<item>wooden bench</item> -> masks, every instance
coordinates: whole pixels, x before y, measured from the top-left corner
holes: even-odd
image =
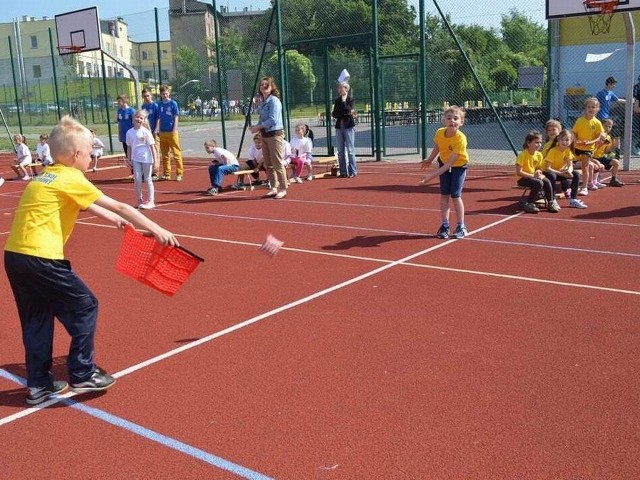
[[[247,178],[249,179],[249,188],[252,192],[254,189],[252,174],[258,173],[260,169],[244,169],[229,173],[237,178],[236,183],[236,189],[244,189],[244,187],[239,187],[239,185],[245,183],[244,179]]]
[[[115,154],[103,155],[95,159],[93,168],[88,169],[87,172],[94,172],[113,169],[121,168],[126,167],[125,157],[125,153],[117,153]],[[116,159],[122,160],[115,165],[98,168],[98,160],[111,160]]]
[[[325,172],[317,173],[312,174],[314,178],[322,178],[330,176],[337,176],[338,168],[338,161],[336,156],[332,156],[330,157],[314,157],[314,160],[312,161],[312,165],[324,165],[326,169]]]

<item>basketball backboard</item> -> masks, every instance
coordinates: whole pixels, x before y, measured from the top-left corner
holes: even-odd
[[[85,9],[68,12],[61,14],[55,16],[55,21],[57,34],[58,48],[60,54],[78,53],[74,49],[66,50],[64,46],[72,46],[80,49],[79,52],[98,50],[102,49],[101,42],[101,35],[98,11],[97,6]]]
[[[546,17],[547,19],[571,17],[585,15],[593,14],[593,11],[586,11],[583,0],[546,0]],[[615,12],[631,11],[640,9],[640,0],[619,0],[618,4],[615,8]]]

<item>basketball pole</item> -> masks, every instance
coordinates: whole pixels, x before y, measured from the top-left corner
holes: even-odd
[[[125,62],[118,59],[113,56],[104,50],[102,50],[103,54],[110,58],[113,61],[121,66],[129,72],[134,81],[135,97],[135,102],[136,108],[140,108],[140,101],[139,97],[140,93],[139,82],[139,76],[137,71]]]
[[[2,108],[0,108],[0,115],[10,141],[12,145],[15,152],[17,153],[17,150],[8,126],[3,113]]]
[[[635,60],[634,56],[635,50],[635,27],[631,12],[624,12],[623,15],[625,24],[627,51],[626,67],[625,112],[624,137],[625,139],[623,151],[623,164],[622,169],[627,172],[630,168],[630,160],[632,151],[633,137],[633,103],[634,105],[633,91]]]

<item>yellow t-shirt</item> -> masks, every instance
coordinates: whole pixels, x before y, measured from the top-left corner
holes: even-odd
[[[604,130],[601,121],[595,117],[591,119],[581,116],[576,121],[573,128],[574,135],[576,140],[585,141],[592,141],[597,139]],[[593,152],[595,149],[595,143],[587,145],[581,145],[576,143],[576,149]]]
[[[546,157],[548,151],[550,150],[553,143],[553,140],[548,140],[544,145],[541,151],[543,157]]]
[[[550,166],[554,170],[559,171],[568,166],[574,159],[574,155],[570,148],[566,148],[563,152],[556,146],[548,151],[544,158],[545,164]]]
[[[465,165],[468,163],[467,140],[466,135],[459,130],[451,137],[445,137],[446,128],[439,128],[434,135],[434,143],[438,146],[440,159],[444,163],[446,164],[451,154],[458,154],[456,161],[450,166],[455,167],[460,167]]]
[[[606,151],[612,143],[612,139],[610,135],[607,135],[607,136],[604,142],[596,147],[593,154],[593,158],[599,159],[600,158],[608,156]]]
[[[25,189],[15,212],[12,226],[4,250],[23,254],[56,260],[64,259],[63,247],[71,234],[80,210],[85,210],[104,194],[84,176],[80,170],[56,163],[50,166],[39,176],[33,178]]]
[[[531,174],[535,173],[536,170],[543,170],[544,164],[542,153],[539,151],[537,151],[532,154],[527,150],[523,150],[518,156],[515,163],[521,166],[523,172]],[[523,178],[519,175],[515,175],[517,179]]]

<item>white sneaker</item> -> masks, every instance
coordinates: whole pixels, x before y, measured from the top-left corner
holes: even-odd
[[[313,175],[311,174],[309,174],[306,178],[307,181],[312,181],[313,179]]]
[[[598,181],[598,182],[595,183],[595,184],[599,189],[607,187],[607,185],[603,183]]]
[[[28,175],[24,175],[26,176],[22,177],[22,180],[27,181],[28,181],[32,178]]]
[[[301,183],[299,184],[303,183],[303,181],[300,177],[295,177],[295,179],[294,179],[296,183]]]
[[[0,186],[2,186],[3,185],[5,181],[4,177],[0,177]]]
[[[577,194],[581,196],[587,196],[589,193],[587,189],[587,188],[583,188],[585,187],[579,189]]]
[[[140,204],[139,208],[145,210],[149,210],[155,208],[155,204],[152,202],[148,201],[148,202]]]
[[[574,208],[583,209],[587,208],[587,205],[579,199],[571,199],[569,203],[569,207]]]

